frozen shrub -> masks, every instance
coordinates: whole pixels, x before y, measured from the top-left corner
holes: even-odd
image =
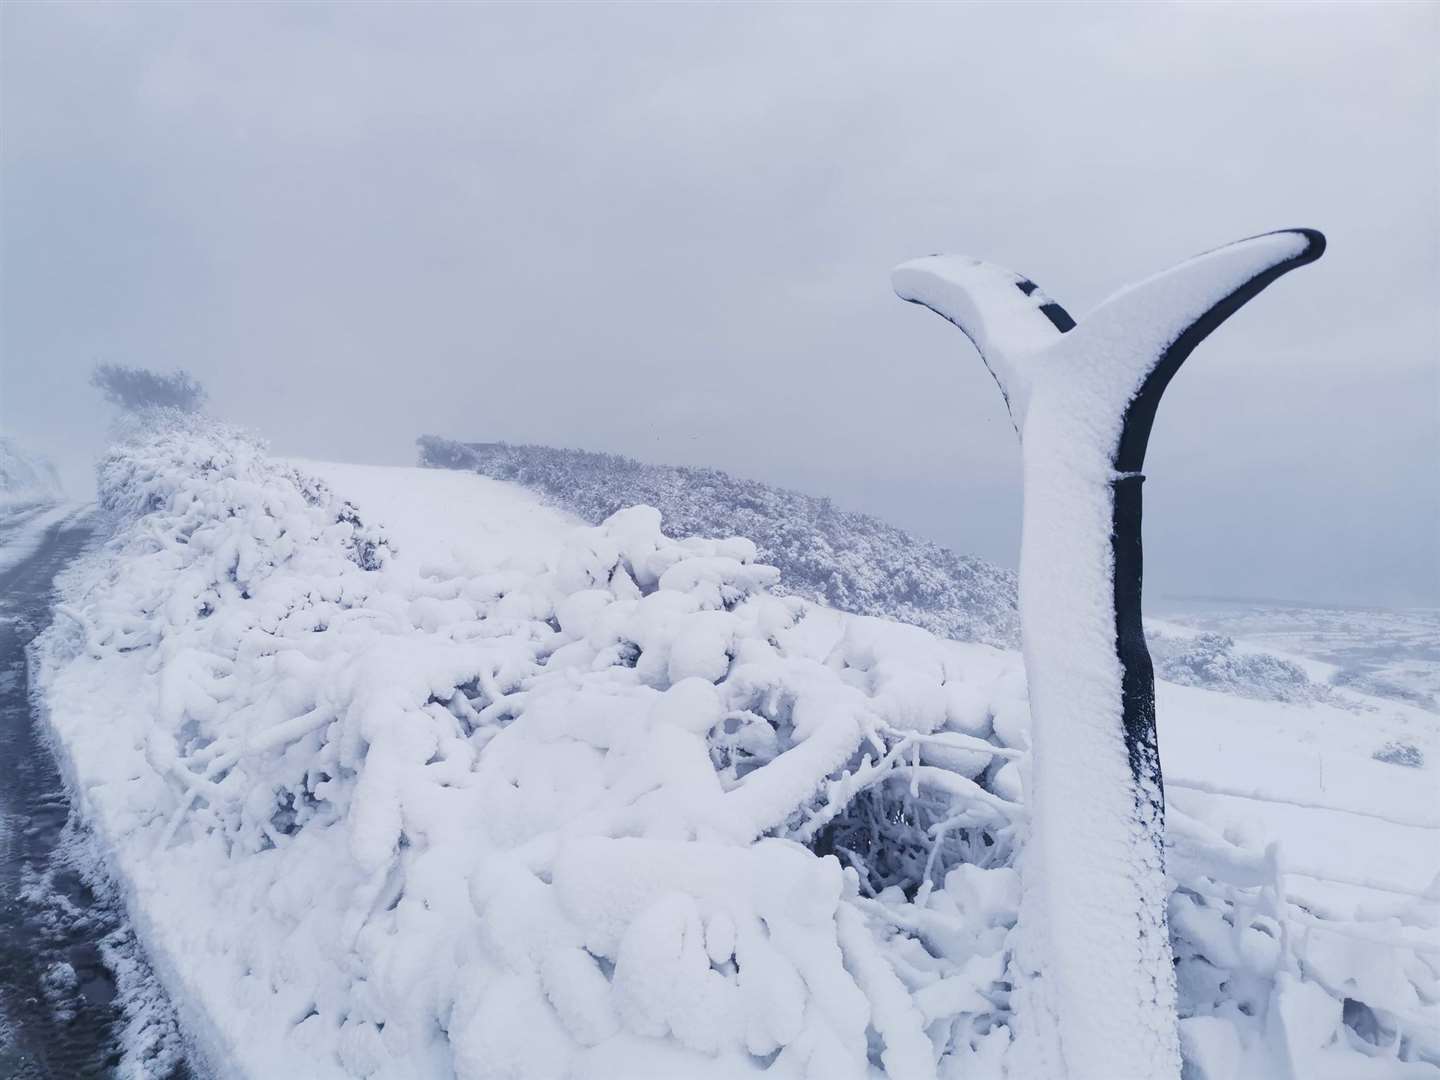
[[[870,516],[836,509],[829,498],[818,498],[734,476],[716,469],[650,465],[617,455],[530,445],[456,442],[427,435],[418,440],[421,465],[469,470],[527,486],[594,524],[625,507],[642,503],[660,509],[669,537],[743,534],[756,542],[760,558],[781,570],[783,591],[851,612],[890,618],[922,627],[942,637],[1014,647],[1020,638],[1014,573],[914,536]]]
[[[1393,741],[1373,753],[1373,758],[1382,762],[1414,768],[1422,768],[1424,764],[1424,756],[1419,748],[1411,744],[1399,741]]]
[[[1233,639],[1219,634],[1204,632],[1191,637],[1170,636],[1151,631],[1146,635],[1157,676],[1168,681],[1268,701],[1304,702],[1326,696],[1326,688],[1312,681],[1301,667],[1291,661],[1265,653],[1237,651]]]

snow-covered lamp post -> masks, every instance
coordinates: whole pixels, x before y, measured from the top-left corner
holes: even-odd
[[[937,255],[904,263],[892,275],[897,295],[941,314],[970,337],[1000,387],[1023,446],[1024,520],[1020,570],[1020,611],[1032,717],[1031,832],[1021,866],[1025,888],[1016,998],[1018,1075],[1030,1080],[1160,1080],[1180,1076],[1173,963],[1168,937],[1163,856],[1163,792],[1156,736],[1153,673],[1141,623],[1141,469],[1156,408],[1167,384],[1191,351],[1228,317],[1282,274],[1321,257],[1326,241],[1317,231],[1300,228],[1257,236],[1199,256],[1115,294],[1078,323],[1028,279],[971,258]]]

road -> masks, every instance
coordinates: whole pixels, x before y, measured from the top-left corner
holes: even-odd
[[[53,578],[91,539],[91,522],[87,515],[29,509],[0,513],[0,1078],[7,1080],[84,1080],[123,1073],[153,1080],[179,1080],[188,1076],[173,1018],[124,923],[121,905],[110,895],[79,822],[72,821],[70,803],[52,757],[37,731],[27,674],[26,647],[50,622]]]

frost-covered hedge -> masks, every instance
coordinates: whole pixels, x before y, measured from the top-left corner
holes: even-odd
[[[212,1056],[245,1063],[253,1075],[502,1076],[742,1074],[763,1065],[776,1077],[864,1077],[872,1059],[902,1078],[935,1075],[936,1060],[996,1059],[1006,1044],[1004,971],[1017,887],[1010,861],[1021,807],[984,787],[984,776],[1018,753],[990,740],[984,685],[1004,661],[993,649],[942,643],[913,628],[844,616],[766,591],[779,577],[747,540],[668,539],[656,511],[637,507],[575,534],[559,558],[468,573],[399,567],[353,508],[231,430],[189,420],[136,436],[104,461],[100,487],[115,539],[70,576],[45,662],[48,711],[71,772],[146,917],[152,949],[181,1001],[199,1000]],[[926,922],[945,931],[927,946],[907,913],[923,884]]]
[[[617,455],[530,445],[463,443],[427,436],[417,440],[423,466],[472,469],[494,478],[524,484],[594,524],[622,508],[639,504],[659,508],[667,535],[677,537],[740,534],[755,541],[761,558],[780,569],[784,591],[854,613],[891,618],[924,628],[941,637],[1009,646],[1019,644],[1015,573],[914,536],[873,517],[834,508],[831,501],[737,477],[716,469],[650,465]]]
[[[66,577],[61,620],[42,643],[41,685],[68,777],[114,859],[152,956],[215,1064],[248,1076],[531,1078],[666,1076],[924,1080],[1002,1077],[1012,1024],[1009,969],[1020,888],[1028,714],[1017,656],[879,619],[851,616],[772,591],[780,576],[746,539],[669,538],[654,508],[626,508],[591,528],[555,522],[564,539],[554,554],[521,551],[484,567],[407,564],[353,507],[235,431],[188,419],[135,437],[106,458],[100,481],[114,539]],[[1171,820],[1172,918],[1190,1076],[1219,1080],[1232,1063],[1257,1075],[1312,1077],[1315,1061],[1416,1070],[1440,1049],[1427,1020],[1440,993],[1430,956],[1406,943],[1414,913],[1303,912],[1287,899],[1277,854],[1248,849],[1177,813]]]
[[[1266,653],[1236,650],[1234,639],[1227,636],[1206,632],[1183,636],[1158,632],[1152,627],[1147,630],[1147,641],[1157,675],[1165,680],[1182,685],[1199,687],[1266,701],[1305,702],[1333,698],[1326,686],[1312,681],[1303,668],[1292,661]]]

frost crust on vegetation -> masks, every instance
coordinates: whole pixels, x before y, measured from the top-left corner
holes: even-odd
[[[837,509],[831,501],[730,475],[718,469],[651,465],[613,454],[541,446],[459,442],[428,436],[418,440],[423,466],[471,469],[493,478],[524,484],[593,524],[626,507],[643,503],[661,510],[665,534],[674,537],[703,536],[735,532],[755,540],[760,558],[782,571],[782,591],[857,614],[879,616],[917,625],[941,637],[1012,647],[1020,642],[1015,573],[915,536],[868,515]]]
[[[1014,648],[1020,640],[1014,573],[912,536],[870,516],[836,510],[829,501],[735,477],[718,470],[649,465],[616,455],[532,445],[458,442],[427,436],[419,440],[421,461],[425,466],[473,470],[490,477],[524,485],[594,524],[619,509],[638,504],[659,507],[667,536],[702,536],[732,530],[757,540],[758,557],[782,570],[778,590],[847,611],[911,623],[942,637]],[[1289,660],[1254,650],[1240,651],[1223,635],[1183,636],[1149,627],[1146,632],[1158,678],[1263,700],[1305,701],[1325,698],[1325,689]]]
[[[745,539],[668,538],[656,509],[634,506],[588,528],[554,515],[558,544],[480,563],[409,561],[358,508],[232,430],[189,418],[131,438],[104,461],[100,488],[114,538],[65,577],[59,618],[40,651],[47,714],[72,787],[111,854],[144,941],[195,1035],[221,1073],[257,1077],[642,1077],[1004,1077],[1014,1021],[1010,997],[1029,746],[1025,682],[1014,653],[936,638],[916,627],[837,612],[771,591],[779,576]],[[1180,987],[1182,1046],[1195,1076],[1219,1080],[1235,1062],[1259,1076],[1437,1076],[1435,908],[1398,902],[1385,912],[1303,910],[1290,901],[1280,855],[1219,834],[1198,813],[1172,815],[1171,915]]]
[[[1237,650],[1234,639],[1221,634],[1202,632],[1187,636],[1169,635],[1152,627],[1147,629],[1146,639],[1158,676],[1181,685],[1201,687],[1266,701],[1305,702],[1333,698],[1324,684],[1314,682],[1302,667],[1294,662],[1268,653]]]

